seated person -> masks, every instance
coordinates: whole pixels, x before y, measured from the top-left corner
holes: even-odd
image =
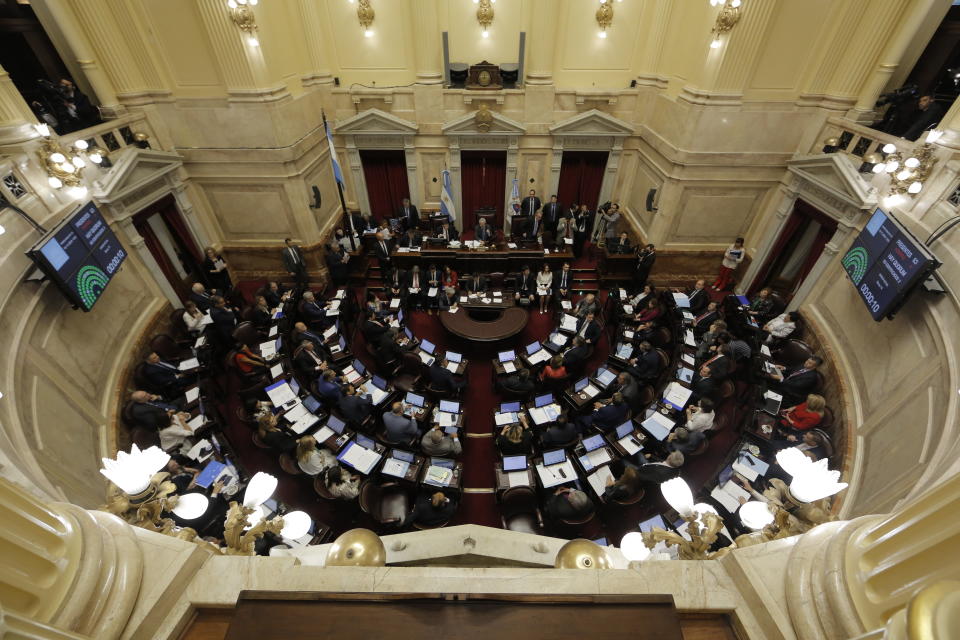
[[[563,446],[574,440],[578,435],[577,427],[575,423],[569,421],[565,415],[560,415],[556,421],[545,429],[541,435],[541,446],[546,449]]]
[[[401,298],[401,304],[406,304],[408,294],[407,281],[407,274],[401,268],[393,268],[387,276],[385,283],[387,291],[391,298]]]
[[[494,231],[487,223],[485,218],[480,218],[474,232],[474,238],[475,240],[485,244],[494,241]]]
[[[414,508],[398,526],[403,527],[414,524],[424,527],[433,527],[441,525],[451,519],[456,513],[458,505],[454,498],[446,495],[439,490],[432,493],[421,493],[416,500]]]
[[[553,279],[555,290],[554,295],[561,299],[569,299],[573,282],[573,274],[570,268],[570,262],[564,262],[562,266],[561,271],[556,273]]]
[[[699,335],[705,333],[715,321],[720,319],[717,302],[710,302],[707,306],[706,310],[694,319],[692,326],[695,334]]]
[[[404,409],[403,403],[397,401],[392,404],[389,412],[385,412],[382,417],[385,430],[385,440],[392,444],[402,445],[406,445],[414,441],[421,434],[416,420],[412,417],[408,417],[403,413]]]
[[[644,463],[638,470],[640,482],[647,485],[659,486],[660,484],[680,475],[680,469],[683,465],[685,460],[684,455],[678,451],[673,451],[662,461],[652,461],[649,454],[644,454]]]
[[[324,471],[322,476],[325,487],[332,497],[343,500],[354,500],[359,496],[361,480],[360,475],[352,475],[338,464],[335,464]]]
[[[622,394],[615,392],[612,396],[610,402],[605,404],[600,402],[594,402],[594,410],[590,415],[578,417],[578,423],[582,433],[592,426],[597,428],[603,432],[610,432],[625,421],[629,408],[625,402]]]
[[[531,274],[529,266],[524,265],[521,272],[515,279],[515,299],[518,304],[527,305],[532,303],[535,297],[536,289],[534,276]]]
[[[478,294],[482,294],[486,293],[488,285],[486,277],[484,277],[479,271],[474,273],[465,280],[465,287],[468,293]]]
[[[722,333],[717,340],[718,344],[710,349],[713,351],[703,364],[710,367],[713,376],[717,382],[721,382],[727,379],[733,366],[732,350],[729,345],[729,333]]]
[[[638,492],[642,490],[642,482],[637,468],[631,464],[626,464],[622,463],[616,466],[623,466],[623,471],[614,482],[613,478],[608,479],[604,494],[605,499],[610,500],[625,500],[637,495]],[[611,471],[614,471],[614,465],[611,463]]]
[[[705,441],[706,437],[703,432],[697,431],[691,431],[684,427],[677,427],[673,432],[668,435],[666,447],[670,452],[678,451],[686,456],[696,451],[701,444]]]
[[[374,343],[377,350],[378,358],[385,364],[396,363],[403,357],[403,353],[412,350],[413,345],[405,335],[392,327],[388,332],[383,333],[376,343]]]
[[[312,436],[303,436],[298,442],[296,450],[296,458],[298,466],[303,473],[314,477],[327,469],[337,465],[336,458],[333,453],[325,448],[319,448],[316,439]]]
[[[700,399],[706,398],[716,403],[720,390],[718,382],[712,375],[712,372],[709,366],[703,364],[694,378],[691,386],[692,392],[689,402],[699,402]]]
[[[436,233],[436,237],[448,241],[459,241],[459,234],[456,228],[450,225],[449,221],[446,221],[441,224]]]
[[[822,396],[815,394],[809,394],[804,402],[787,408],[781,411],[779,422],[780,426],[791,431],[805,431],[819,426],[825,414],[826,407],[825,400]]]
[[[640,387],[638,383],[628,371],[621,371],[617,376],[610,388],[611,392],[618,392],[623,396],[624,400],[631,409],[640,409],[640,402],[641,398]]]
[[[206,315],[201,311],[193,300],[188,300],[184,306],[184,311],[182,318],[187,331],[192,336],[198,336],[203,330]]]
[[[569,487],[559,487],[549,497],[544,505],[544,513],[552,520],[579,521],[588,518],[593,512],[595,507],[587,494],[580,490]]]
[[[776,303],[772,297],[770,288],[764,288],[759,291],[758,297],[751,302],[749,307],[746,312],[753,317],[758,323],[763,324],[773,316],[773,311]]]
[[[541,372],[540,377],[541,381],[546,381],[562,379],[567,376],[567,371],[564,365],[563,356],[558,354],[553,356]]]
[[[438,298],[438,306],[441,311],[447,311],[456,306],[459,300],[459,295],[455,287],[449,286],[444,287]]]
[[[449,369],[447,369],[448,362],[446,358],[436,358],[428,370],[432,386],[438,390],[450,393],[457,393],[467,385],[466,380],[457,380]]]
[[[325,260],[334,285],[341,286],[347,283],[348,279],[349,262],[350,256],[341,244],[337,240],[333,239],[329,242],[325,255]]]
[[[290,296],[292,294],[276,281],[269,281],[263,295],[271,309],[279,308]]]
[[[689,404],[685,412],[687,420],[685,425],[689,432],[706,432],[712,429],[715,418],[714,405],[713,401],[705,397],[700,399],[697,404]]]
[[[595,294],[591,293],[587,293],[584,297],[580,299],[573,309],[573,314],[581,319],[587,316],[587,314],[596,314],[599,309]]]
[[[634,319],[635,322],[640,323],[655,322],[661,315],[663,310],[659,301],[657,298],[651,298],[646,307],[635,314]]]
[[[366,313],[372,312],[376,315],[378,319],[385,320],[392,316],[392,312],[387,302],[379,297],[376,292],[370,291],[368,290],[366,297],[365,308]]]
[[[422,309],[423,305],[424,295],[427,291],[429,287],[426,283],[425,275],[421,274],[419,265],[414,265],[411,270],[407,275],[406,285],[409,303],[414,310]]]
[[[321,357],[326,357],[326,351],[325,342],[322,336],[308,329],[306,325],[302,322],[297,322],[294,326],[292,337],[294,344],[301,344],[304,340],[308,340],[314,344],[315,352],[325,354]]]
[[[614,242],[607,242],[607,251],[612,254],[626,254],[631,253],[632,249],[628,234],[626,231],[620,233],[619,238]]]
[[[341,387],[337,379],[335,370],[327,369],[321,375],[315,386],[316,393],[321,401],[330,404],[338,403],[343,394]]]
[[[642,384],[650,384],[657,379],[660,373],[662,364],[661,359],[659,354],[648,341],[641,341],[633,357],[628,360],[629,364],[627,371]]]
[[[443,288],[441,284],[443,272],[433,264],[430,264],[427,270],[427,287],[423,292],[424,298],[428,307],[436,307],[438,298]],[[434,297],[427,299],[431,289],[436,289]],[[428,308],[428,313],[433,313]]]
[[[585,343],[581,336],[574,336],[571,346],[563,353],[563,364],[568,369],[575,368],[586,363],[589,352],[589,348]]]
[[[787,339],[796,329],[796,324],[800,317],[798,312],[792,311],[780,315],[770,320],[763,325],[763,330],[769,334],[765,340],[766,344],[772,344],[779,340]]]
[[[316,353],[314,342],[306,339],[302,341],[297,349],[294,359],[294,365],[297,371],[306,378],[310,380],[314,380],[323,374],[328,367],[327,363]]]
[[[142,371],[145,377],[150,384],[170,396],[178,395],[184,388],[193,384],[196,380],[196,375],[180,372],[178,364],[164,360],[155,352],[151,352],[147,357]]]
[[[373,412],[373,405],[370,398],[357,393],[357,390],[352,384],[347,384],[343,394],[337,403],[338,408],[343,416],[346,420],[355,424],[360,424]]]
[[[301,308],[301,312],[305,321],[310,325],[320,325],[326,323],[326,309],[316,299],[315,294],[311,291],[305,291],[302,297]]]
[[[457,433],[451,435],[447,435],[441,426],[437,425],[425,433],[420,442],[421,450],[425,455],[444,457],[454,457],[459,455],[462,451],[462,447]]]
[[[530,241],[535,241],[542,238],[545,228],[542,212],[538,211],[534,216],[527,224],[523,234],[523,239]]]
[[[234,358],[234,362],[242,376],[249,379],[258,376],[268,374],[268,367],[265,360],[260,356],[254,353],[248,345],[244,345],[236,351]]]
[[[195,479],[202,471],[192,467],[184,466],[190,463],[190,460],[182,456],[176,455],[172,455],[164,469],[169,475],[169,481],[173,483],[177,489],[177,493],[182,495],[195,486]]]
[[[716,341],[718,336],[727,331],[727,326],[725,322],[721,320],[717,320],[710,325],[708,330],[701,335],[700,340],[698,344],[695,358],[700,362],[711,355],[711,347],[716,346]]]
[[[443,289],[452,288],[455,292],[458,288],[459,279],[458,273],[447,264],[443,269],[443,273],[441,281]]]
[[[705,288],[705,281],[701,279],[696,281],[694,287],[687,295],[689,302],[689,307],[690,313],[696,316],[701,314],[706,308],[710,301],[709,295]]]
[[[785,440],[772,442],[778,450],[791,447],[798,449],[814,461],[824,458],[827,454],[824,439],[821,433],[816,430],[810,430],[802,433],[800,436],[792,435],[787,436]]]
[[[782,365],[776,364],[778,373],[768,375],[775,382],[772,387],[783,395],[783,401],[789,405],[799,404],[811,393],[815,390],[820,380],[817,369],[823,361],[819,356],[812,356],[805,360],[801,367],[788,370]]]
[[[577,324],[576,335],[582,337],[587,345],[595,344],[601,334],[601,330],[599,325],[595,320],[595,312],[589,312],[581,317]]]
[[[529,455],[532,451],[533,439],[533,435],[528,427],[525,416],[521,416],[521,423],[504,425],[495,441],[498,449],[503,456],[518,455]]]
[[[735,363],[747,362],[751,357],[752,350],[749,344],[744,340],[732,334],[727,333],[725,337],[722,333],[718,341],[721,347],[725,343],[729,345],[731,354]]]
[[[361,328],[362,333],[367,342],[374,343],[380,338],[380,336],[388,331],[390,327],[372,311],[368,311],[365,322]]]
[[[250,312],[250,320],[258,329],[265,330],[269,329],[272,322],[272,312],[264,296],[257,296],[255,306],[253,306]]]
[[[649,304],[649,300],[655,299],[657,295],[656,290],[654,285],[648,282],[643,287],[638,293],[624,301],[624,302],[633,306],[635,310],[640,310],[647,307]]]
[[[149,429],[161,429],[168,425],[170,417],[181,408],[180,403],[172,403],[164,402],[161,396],[151,394],[142,390],[136,390],[131,395],[132,403],[129,410],[132,418],[136,425]]]
[[[183,412],[177,412],[167,417],[169,423],[158,431],[160,442],[160,448],[166,451],[170,451],[174,449],[179,449],[190,438],[194,437],[194,430],[187,424],[191,417],[189,413]]]
[[[298,444],[295,438],[277,427],[278,421],[277,416],[271,413],[262,416],[258,420],[258,436],[261,441],[272,449],[280,453],[293,453]]]
[[[532,393],[535,387],[535,382],[531,379],[529,370],[525,368],[520,368],[517,372],[504,378],[500,382],[500,386],[506,391],[519,395],[524,395]]]
[[[216,289],[209,293],[202,283],[194,283],[191,287],[191,292],[189,298],[197,307],[200,311],[206,313],[211,310],[213,301],[212,298],[216,293]]]
[[[422,237],[418,230],[414,228],[411,228],[401,237],[399,246],[403,248],[417,249],[421,248],[423,241]]]

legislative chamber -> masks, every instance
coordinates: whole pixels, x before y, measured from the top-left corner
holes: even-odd
[[[960,277],[960,8],[948,0],[302,0],[0,0],[0,231],[4,360],[0,380],[0,638],[213,640],[390,637],[524,638],[580,636],[690,640],[946,640],[960,636],[960,562],[953,550],[960,491],[958,456]]]

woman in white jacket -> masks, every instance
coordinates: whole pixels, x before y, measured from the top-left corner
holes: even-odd
[[[733,272],[743,260],[745,256],[745,251],[743,247],[744,240],[742,237],[736,239],[735,243],[726,249],[722,262],[719,274],[712,287],[715,291],[723,291],[727,289],[730,283]]]

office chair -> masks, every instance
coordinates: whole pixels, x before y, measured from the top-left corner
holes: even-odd
[[[501,520],[502,528],[507,530],[535,534],[543,534],[544,524],[536,493],[532,488],[524,486],[518,486],[506,490],[501,496],[500,500]]]

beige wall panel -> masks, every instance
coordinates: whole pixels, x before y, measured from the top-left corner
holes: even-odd
[[[421,181],[421,191],[425,196],[422,205],[438,206],[442,190],[441,173],[444,167],[448,165],[447,154],[442,152],[419,152],[418,157],[418,175]]]
[[[614,19],[605,39],[598,37],[599,28],[595,16],[598,6],[598,2],[581,2],[567,0],[557,9],[561,11],[556,41],[557,61],[554,76],[556,85],[562,87],[589,88],[620,88],[628,85],[633,75],[629,64],[635,57],[637,48],[644,43],[638,38],[639,20],[642,9],[641,3],[634,2],[614,3]]]
[[[535,189],[544,202],[548,200],[550,195],[545,192],[551,188],[547,179],[550,167],[550,152],[539,153],[527,151],[522,154],[520,161],[520,168],[518,172],[519,186],[522,196],[526,195],[530,189]]]
[[[709,48],[710,30],[714,23],[716,10],[710,6],[709,2],[674,2],[671,10],[668,35],[665,41],[665,50],[661,59],[664,72],[670,75],[670,92],[674,94],[685,85],[700,86],[712,58],[718,56],[717,51]]]
[[[175,85],[172,89],[177,97],[194,97],[220,95],[223,91],[222,81],[216,68],[215,59],[198,13],[195,0],[167,0],[160,2],[149,0],[139,0],[150,21],[150,26],[155,32],[160,45],[158,52],[166,63]]]
[[[641,229],[645,234],[649,232],[655,213],[646,211],[646,196],[650,188],[658,188],[657,176],[647,165],[641,155],[637,154],[629,156],[636,159],[632,163],[634,167],[633,171],[634,177],[630,191],[626,198],[630,208],[636,215],[640,224]],[[626,166],[620,170],[626,170]]]
[[[303,39],[292,34],[300,35],[299,18],[296,2],[261,3],[256,7],[259,29],[258,33],[270,79],[284,82],[292,92],[298,93],[302,87],[299,78],[301,72],[307,65]],[[320,37],[318,33],[313,37]]]
[[[768,31],[764,35],[765,41],[760,53],[750,88],[755,92],[766,90],[773,96],[778,91],[783,92],[784,99],[791,99],[799,92],[798,87],[803,73],[812,58],[802,53],[809,47],[811,38],[822,28],[822,20],[829,10],[830,0],[814,0],[810,2],[781,2],[772,16]]]
[[[519,62],[519,35],[523,27],[524,10],[531,0],[505,0],[494,5],[495,16],[487,39],[481,36],[481,28],[476,18],[477,5],[470,1],[456,0],[445,0],[440,22],[441,28],[449,32],[450,61],[468,64],[475,64],[485,60],[497,64]],[[529,51],[530,39],[534,35],[528,31],[527,47]]]
[[[340,69],[341,85],[348,86],[353,83],[369,85],[406,84],[415,82],[415,72],[413,60],[413,40],[417,35],[410,32],[409,11],[409,0],[393,0],[389,2],[374,2],[375,20],[372,26],[375,34],[369,38],[365,37],[356,15],[357,3],[337,2],[324,2],[327,18],[334,27],[333,32],[336,67]]]
[[[724,244],[743,234],[751,222],[757,203],[764,191],[757,189],[741,189],[718,187],[689,187],[684,189],[674,215],[673,224],[668,241],[674,243],[699,243]]]
[[[335,180],[329,158],[327,154],[323,154],[323,156],[305,178],[305,193],[312,204],[312,186],[316,185],[321,193],[321,206],[319,210],[310,209],[310,215],[316,216],[318,227],[322,230],[331,225],[335,227],[341,223],[337,215],[340,209],[340,202]]]
[[[224,239],[227,243],[245,240],[275,240],[291,235],[296,235],[296,228],[292,220],[290,205],[282,185],[272,185],[252,186],[244,184],[202,184],[214,213],[226,235]]]

